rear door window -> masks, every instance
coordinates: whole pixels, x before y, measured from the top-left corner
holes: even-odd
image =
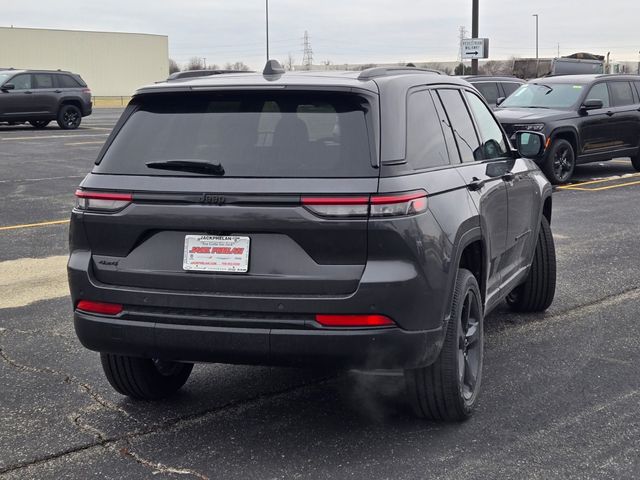
[[[496,82],[482,82],[478,83],[473,84],[478,90],[489,104],[495,105],[497,103],[497,99],[501,96],[498,90],[498,86]]]
[[[53,88],[53,75],[49,74],[34,74],[35,84],[35,88],[40,89],[49,89]]]
[[[610,102],[609,91],[606,83],[602,82],[597,84],[592,87],[587,96],[585,101],[592,100],[601,100],[603,103],[603,108],[607,108],[610,107]]]
[[[623,106],[630,105],[634,104],[634,97],[632,92],[630,83],[626,81],[610,81],[609,84],[613,106]]]
[[[471,162],[475,160],[481,160],[483,156],[479,141],[474,127],[472,119],[459,90],[449,89],[443,89],[438,91],[438,93],[441,99],[451,124],[459,151],[463,162]]]
[[[407,115],[407,162],[414,170],[418,170],[445,165],[449,165],[449,157],[440,121],[430,94],[427,90],[410,93],[408,98]]]
[[[372,166],[371,141],[372,135],[367,100],[354,94],[329,93],[245,92],[235,93],[169,94],[147,95],[132,102],[137,108],[117,135],[95,169],[96,173],[143,175],[199,175],[199,173],[149,168],[145,163],[173,160],[198,160],[222,165],[226,177],[311,177],[328,178],[377,176],[377,170]]]
[[[519,88],[521,84],[513,82],[504,82],[501,84],[507,98],[509,96]]]

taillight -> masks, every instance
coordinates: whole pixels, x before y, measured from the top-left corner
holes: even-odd
[[[339,327],[364,327],[387,326],[391,326],[396,324],[390,318],[383,315],[331,315],[319,314],[315,317],[317,322],[324,326]]]
[[[117,211],[122,209],[131,203],[132,199],[132,194],[128,193],[118,193],[96,192],[82,190],[78,190],[75,192],[76,200],[76,208],[83,210],[112,211]]]
[[[328,217],[383,217],[415,215],[427,211],[427,194],[423,190],[414,192],[368,196],[318,197],[302,197],[301,202],[304,207],[315,214]]]
[[[75,308],[86,312],[107,315],[117,315],[123,311],[123,306],[119,304],[106,303],[102,302],[98,302],[86,300],[80,300]]]
[[[91,90],[88,88],[84,88],[80,91],[83,93],[87,94],[91,94]]]

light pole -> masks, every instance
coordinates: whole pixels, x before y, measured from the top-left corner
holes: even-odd
[[[472,38],[478,38],[479,30],[479,0],[472,0]],[[472,75],[478,75],[478,58],[473,58],[471,62],[472,71]]]
[[[268,62],[269,58],[269,2],[270,1],[266,0],[265,10],[266,14],[266,58]]]
[[[539,16],[540,15],[536,14],[531,15],[534,16],[536,20],[536,59],[538,62],[539,58],[539,27],[538,29],[539,23]]]

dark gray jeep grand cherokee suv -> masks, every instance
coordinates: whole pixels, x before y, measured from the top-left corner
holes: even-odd
[[[459,421],[471,415],[480,386],[483,358],[483,317],[504,299],[518,311],[542,311],[551,304],[555,289],[555,252],[549,224],[552,210],[551,187],[534,163],[514,151],[488,107],[467,82],[414,69],[372,69],[359,73],[286,73],[271,61],[262,74],[221,75],[178,83],[157,84],[138,90],[76,194],[78,203],[71,217],[69,273],[76,333],[87,348],[100,352],[105,374],[116,391],[137,399],[157,399],[173,393],[187,381],[194,361],[404,370],[408,397],[419,417]],[[522,155],[538,155],[544,141],[540,134],[525,131],[517,136]]]

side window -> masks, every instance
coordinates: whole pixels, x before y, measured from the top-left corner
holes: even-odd
[[[522,84],[511,82],[503,82],[502,84],[506,97],[510,96],[510,95],[518,89],[521,85]]]
[[[40,89],[49,89],[53,88],[53,76],[50,74],[34,74],[35,82],[35,88]]]
[[[15,90],[27,90],[32,88],[31,78],[31,74],[22,74],[16,76],[11,79],[9,83],[15,84]]]
[[[481,100],[474,94],[469,92],[465,92],[468,101],[477,123],[482,139],[482,148],[484,159],[491,159],[504,157],[507,153],[507,144],[501,129],[499,125],[489,110]]]
[[[451,125],[461,157],[463,162],[471,162],[475,160],[481,160],[483,156],[473,123],[468,110],[459,91],[454,89],[443,89],[438,91]]]
[[[439,118],[429,91],[423,90],[409,94],[407,109],[407,163],[415,170],[449,164],[449,158]]]
[[[630,105],[634,104],[634,99],[630,83],[625,81],[614,81],[608,82],[611,94],[612,102],[614,106],[621,106]]]
[[[457,148],[452,127],[444,109],[441,100],[435,91],[431,91],[430,94],[435,105],[444,135],[445,141],[449,155],[449,157],[453,163],[461,163],[460,155]]]
[[[79,88],[80,86],[78,82],[72,77],[68,75],[64,75],[58,74],[60,75],[56,75],[57,83],[58,81],[58,86],[62,88]]]
[[[494,105],[497,103],[497,99],[501,96],[499,92],[497,83],[493,82],[481,82],[473,84],[478,90],[486,100],[490,104]]]
[[[601,100],[603,103],[603,108],[607,108],[610,107],[610,103],[609,92],[607,86],[607,84],[603,82],[604,83],[599,83],[593,86],[586,97],[585,101],[590,100]]]

